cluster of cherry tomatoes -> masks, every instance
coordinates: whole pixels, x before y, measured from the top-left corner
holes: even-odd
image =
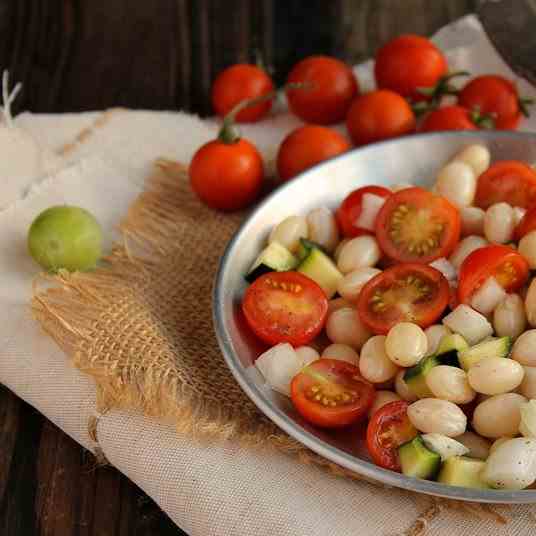
[[[451,85],[451,78],[468,73],[449,73],[446,59],[442,52],[428,39],[414,35],[403,35],[385,44],[376,54],[374,71],[377,89],[360,95],[358,82],[350,67],[337,59],[326,56],[310,56],[295,65],[288,76],[285,91],[290,111],[306,123],[289,134],[280,145],[277,157],[277,169],[280,181],[286,181],[312,166],[349,150],[352,146],[345,136],[327,126],[345,121],[348,133],[354,145],[358,146],[419,131],[462,130],[484,128],[515,129],[530,101],[520,98],[514,83],[498,75],[478,76],[458,90]],[[235,127],[234,122],[257,122],[269,113],[276,93],[273,81],[263,69],[249,64],[237,64],[223,71],[215,80],[212,90],[213,110],[225,119],[218,139],[207,143],[196,152],[190,166],[190,177],[193,190],[210,207],[221,210],[239,210],[251,204],[262,191],[264,169],[261,155],[252,143],[240,137]],[[457,103],[441,106],[446,95],[456,95]]]

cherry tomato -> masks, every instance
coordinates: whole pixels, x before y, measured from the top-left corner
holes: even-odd
[[[329,128],[315,125],[305,125],[296,129],[285,138],[279,148],[277,159],[277,167],[279,176],[284,181],[290,179],[309,168],[323,161],[343,153],[351,148],[349,142],[339,133]]]
[[[362,378],[358,368],[354,365],[343,361],[323,358],[310,364],[294,377],[291,384],[291,399],[298,412],[309,422],[317,426],[328,428],[337,428],[346,426],[360,419],[366,415],[373,402],[375,395],[374,387],[369,382]]]
[[[475,130],[478,128],[471,117],[471,113],[467,109],[460,106],[453,105],[443,107],[432,111],[426,115],[419,129],[422,132],[461,130]]]
[[[415,101],[426,100],[426,97],[419,93],[418,88],[430,88],[436,86],[447,73],[447,62],[440,50],[428,39],[415,35],[408,34],[396,38],[390,41],[381,48],[376,55],[375,70],[376,83],[379,88],[392,90],[404,97],[408,97]]]
[[[527,211],[518,225],[515,230],[515,237],[516,241],[518,241],[531,231],[536,230],[536,205]]]
[[[226,69],[218,75],[212,86],[212,104],[215,111],[219,116],[225,116],[240,102],[267,94],[274,90],[274,85],[267,73],[258,67],[247,64],[237,64]],[[271,110],[272,100],[268,101],[241,110],[236,117],[236,122],[255,122],[262,118]]]
[[[290,110],[304,121],[323,125],[332,124],[342,121],[345,117],[352,100],[358,92],[358,84],[352,70],[344,63],[334,58],[326,56],[311,56],[301,61],[293,67],[287,79],[287,84],[304,84],[305,87],[286,90]]]
[[[513,206],[528,208],[536,204],[536,171],[532,169],[529,165],[519,161],[499,161],[491,165],[485,172],[481,174],[478,180],[475,198],[475,205],[484,209],[486,209],[493,204],[500,202],[505,202]]]
[[[362,199],[364,194],[373,194],[380,197],[386,198],[390,196],[392,192],[388,189],[380,186],[372,186],[363,187],[353,191],[347,196],[341,204],[336,213],[336,217],[342,234],[346,237],[354,237],[366,234],[373,234],[368,230],[357,227],[355,223],[361,214],[362,208]]]
[[[410,421],[407,415],[407,409],[409,405],[406,401],[394,401],[383,406],[377,411],[373,415],[368,424],[366,438],[368,450],[373,460],[378,466],[395,471],[400,472],[401,468],[398,452],[398,447],[416,437],[418,433],[416,429]]]
[[[376,334],[386,334],[397,323],[406,321],[415,323],[424,328],[435,323],[447,306],[449,301],[449,285],[444,276],[437,270],[428,265],[405,263],[388,268],[367,282],[359,294],[358,303],[358,311],[361,321]]]
[[[349,133],[355,145],[361,145],[407,134],[414,131],[416,123],[415,115],[406,100],[398,94],[388,90],[378,90],[359,96],[353,101],[346,118],[346,125]]]
[[[390,258],[400,262],[414,262],[427,264],[438,258],[447,257],[452,251],[459,240],[461,227],[460,215],[456,207],[444,198],[433,193],[418,187],[414,187],[398,191],[389,196],[380,210],[376,219],[376,235],[381,249]]]
[[[475,250],[465,259],[460,268],[459,274],[458,297],[461,303],[470,303],[471,295],[492,275],[507,292],[513,292],[520,288],[528,279],[529,267],[527,262],[522,255],[510,247],[501,245],[492,245]]]
[[[242,302],[242,308],[248,324],[254,333],[262,340],[273,345],[284,342],[288,342],[294,346],[306,344],[315,338],[322,329],[326,319],[328,303],[325,293],[314,281],[298,272],[271,272],[260,277],[247,289]]]
[[[219,139],[204,144],[195,154],[190,164],[189,171],[191,186],[194,191],[203,202],[212,208],[227,211],[231,211],[244,208],[251,204],[258,196],[260,192],[264,175],[262,158],[255,146],[248,141],[244,139],[228,143]]]
[[[520,99],[516,87],[510,80],[498,75],[484,75],[475,78],[466,85],[461,91],[458,96],[458,101],[460,105],[470,109],[476,109],[485,114],[491,114],[494,118],[495,128],[500,129],[515,129],[519,122],[522,112],[520,106]]]

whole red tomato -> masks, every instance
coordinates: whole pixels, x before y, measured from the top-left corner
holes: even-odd
[[[416,121],[415,115],[406,100],[395,92],[388,90],[377,90],[358,97],[354,100],[349,110],[346,120],[347,129],[355,145],[361,145],[410,133],[415,130]]]
[[[475,78],[466,85],[459,94],[459,104],[469,109],[474,109],[483,114],[487,114],[493,116],[496,129],[515,129],[520,121],[522,114],[528,115],[525,105],[531,102],[530,100],[520,99],[516,86],[509,80],[499,75],[484,75]]]
[[[453,130],[475,130],[478,128],[473,118],[472,113],[468,109],[455,105],[443,107],[432,111],[426,115],[419,129],[422,132],[442,131]]]
[[[237,64],[226,69],[218,75],[212,86],[212,104],[215,111],[219,116],[225,116],[240,102],[265,95],[274,90],[274,84],[266,72],[258,67],[247,64]],[[256,122],[270,111],[272,104],[272,100],[268,100],[254,106],[248,107],[240,111],[235,118],[237,122]]]
[[[290,109],[294,114],[307,122],[325,125],[341,122],[345,117],[352,100],[358,92],[358,83],[351,69],[344,63],[334,58],[326,56],[311,56],[301,61],[293,67],[287,79],[287,84],[300,84],[304,87],[294,88],[287,88],[286,92]]]
[[[381,48],[376,55],[375,68],[375,76],[378,88],[389,89],[415,101],[425,100],[427,97],[418,92],[419,88],[431,88],[437,85],[446,74],[448,66],[445,58],[441,51],[428,39],[416,35],[408,34],[396,38],[390,41]]]
[[[282,180],[288,180],[316,164],[345,152],[351,147],[348,141],[339,133],[327,127],[315,125],[305,125],[294,130],[282,141],[277,157],[277,168],[279,176]]]

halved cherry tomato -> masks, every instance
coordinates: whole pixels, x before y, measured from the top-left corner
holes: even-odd
[[[337,428],[346,426],[358,420],[366,415],[373,402],[375,395],[374,387],[362,377],[357,366],[343,361],[331,359],[320,359],[310,364],[294,377],[291,384],[291,399],[298,412],[309,422],[320,427],[331,428]]]
[[[469,110],[460,106],[453,105],[443,107],[432,111],[426,115],[419,129],[422,132],[442,131],[461,130],[475,130],[478,128],[473,119]]]
[[[492,275],[507,292],[512,292],[520,288],[527,281],[529,270],[529,265],[522,255],[510,247],[501,245],[492,245],[475,250],[465,259],[460,268],[459,275],[458,296],[460,303],[469,303],[472,294]]]
[[[323,161],[343,153],[350,149],[351,145],[345,137],[334,130],[327,127],[315,125],[305,125],[295,129],[284,139],[279,148],[277,159],[277,166],[279,177],[283,180],[290,179],[309,168]]]
[[[433,193],[418,187],[403,189],[392,194],[386,201],[380,210],[376,219],[376,235],[381,249],[390,258],[400,262],[413,262],[427,264],[438,258],[447,257],[452,251],[459,240],[461,225],[460,216],[457,208],[444,198]]]
[[[515,230],[515,237],[516,241],[518,241],[531,231],[536,230],[536,206],[529,209],[525,214],[517,226]]]
[[[404,97],[408,97],[415,101],[419,101],[427,99],[418,90],[422,88],[430,88],[436,86],[442,77],[446,75],[448,66],[445,58],[441,51],[427,38],[409,34],[400,36],[390,41],[381,48],[376,55],[375,68],[375,76],[378,87],[392,90]]]
[[[418,433],[416,429],[410,421],[407,415],[407,409],[409,405],[406,401],[394,401],[383,406],[377,411],[373,415],[368,424],[366,438],[368,450],[373,460],[378,466],[395,471],[401,472],[400,462],[398,452],[398,447],[416,437]]]
[[[287,342],[295,346],[306,344],[316,337],[324,325],[328,308],[328,301],[324,292],[319,285],[309,278],[297,272],[271,272],[260,277],[247,289],[242,302],[242,308],[247,321],[253,332],[262,340],[272,345]]]
[[[342,121],[345,117],[352,100],[358,92],[358,83],[350,67],[336,58],[325,56],[311,56],[301,61],[293,67],[287,79],[287,84],[303,84],[303,87],[293,89],[289,88],[286,92],[290,109],[297,116],[307,122],[324,125],[336,123]]]
[[[470,109],[478,109],[481,113],[493,115],[496,129],[516,129],[522,114],[523,104],[521,104],[516,86],[510,80],[498,75],[483,75],[475,78],[465,85],[458,96],[458,101],[460,105]]]
[[[441,315],[449,303],[449,285],[444,276],[437,270],[429,266],[420,264],[399,264],[385,270],[368,281],[361,291],[358,300],[358,313],[361,320],[369,329],[378,334],[386,334],[397,323],[406,321],[415,323],[424,328],[433,324]]]
[[[364,194],[371,194],[385,198],[389,197],[392,193],[389,189],[379,186],[366,186],[355,190],[348,195],[341,204],[336,213],[336,217],[342,234],[346,237],[355,237],[367,234],[373,234],[368,230],[357,227],[355,223],[361,214],[362,208],[362,199]]]
[[[491,165],[478,179],[475,201],[476,206],[486,209],[493,204],[500,202],[505,202],[513,206],[528,208],[536,204],[536,171],[524,162],[513,161],[498,161]]]
[[[257,66],[246,64],[238,64],[230,67],[221,72],[214,81],[212,88],[212,105],[217,114],[222,117],[228,113],[240,102],[265,95],[274,90],[274,85],[268,74]],[[235,117],[237,122],[256,122],[268,113],[272,105],[272,99],[241,110]]]
[[[361,145],[408,134],[415,130],[416,123],[415,114],[405,99],[393,91],[387,90],[377,90],[355,98],[346,116],[346,125],[349,133],[355,145]]]

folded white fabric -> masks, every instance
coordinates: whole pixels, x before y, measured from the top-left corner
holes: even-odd
[[[215,135],[217,124],[187,114],[120,110],[110,114],[107,121],[92,129],[99,113],[61,116],[22,114],[14,123],[25,130],[49,155],[74,139],[83,128],[92,132],[60,158],[54,157],[54,170],[38,162],[31,174],[19,174],[17,181],[0,187],[4,210],[0,211],[0,271],[4,277],[0,289],[0,381],[41,411],[85,448],[94,449],[86,424],[95,411],[95,390],[91,380],[72,367],[57,346],[41,331],[29,315],[28,300],[31,293],[31,280],[37,269],[24,251],[27,227],[38,212],[51,205],[65,202],[80,205],[94,212],[109,236],[139,190],[156,156],[188,162],[197,147]],[[457,511],[431,505],[430,500],[395,489],[389,490],[332,476],[319,468],[304,465],[284,454],[272,451],[244,449],[233,443],[216,442],[204,443],[177,435],[172,426],[129,412],[113,411],[100,418],[97,429],[99,444],[108,460],[154,498],[173,520],[192,536],[273,535],[310,536],[332,534],[340,536],[401,534],[425,511],[435,535],[505,534],[505,528],[494,521],[468,516]],[[468,17],[440,31],[435,41],[448,52],[452,70],[466,68],[474,73],[496,72],[514,76],[489,43],[475,17]],[[258,125],[244,125],[243,133],[256,143],[268,160],[272,160],[281,138],[300,122],[284,113]],[[511,509],[512,522],[507,531],[520,536],[534,532],[527,505]],[[371,62],[356,68],[363,85],[371,85]],[[523,95],[536,96],[536,91],[521,79],[518,84]],[[536,131],[536,120],[523,122],[523,129]]]

